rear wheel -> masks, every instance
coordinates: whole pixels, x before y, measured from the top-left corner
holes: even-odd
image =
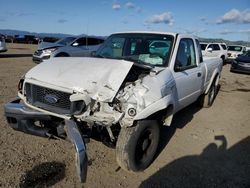
[[[213,82],[209,89],[208,93],[207,94],[203,94],[200,99],[200,105],[203,107],[207,108],[211,106],[212,106],[213,103],[217,93],[217,87],[215,83],[216,82]]]
[[[119,135],[116,147],[116,158],[118,163],[124,170],[131,171],[142,171],[146,169],[152,162],[156,153],[158,146],[160,134],[160,129],[157,121],[153,120],[144,120],[137,122],[137,126],[125,128],[122,128]]]

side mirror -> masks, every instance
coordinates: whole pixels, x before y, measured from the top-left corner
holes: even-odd
[[[212,48],[208,48],[207,51],[211,53],[213,51]]]
[[[75,42],[71,45],[75,47],[79,45],[79,43]]]

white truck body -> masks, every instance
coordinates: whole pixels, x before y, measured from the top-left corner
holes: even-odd
[[[152,161],[158,145],[159,131],[156,121],[160,121],[164,125],[170,126],[174,114],[188,105],[194,102],[201,96],[209,96],[208,105],[212,104],[218,84],[222,68],[222,58],[203,58],[198,40],[190,35],[171,33],[147,32],[130,32],[111,35],[106,41],[98,53],[100,57],[84,58],[58,58],[49,60],[31,69],[19,83],[19,96],[24,103],[24,107],[17,104],[6,104],[5,109],[5,114],[10,125],[17,130],[41,136],[48,134],[47,130],[53,129],[51,126],[37,129],[34,125],[19,123],[23,115],[25,119],[43,120],[55,117],[65,122],[59,126],[66,126],[67,134],[77,149],[78,162],[84,161],[85,151],[84,143],[80,140],[82,132],[78,130],[86,126],[92,128],[98,126],[107,129],[111,141],[116,141],[117,155],[117,160],[120,166],[127,170],[137,171],[144,170]],[[134,155],[138,156],[137,150],[132,148],[141,143],[144,151],[147,144],[150,149],[150,155],[144,156],[148,159],[135,159]],[[117,56],[125,48],[121,44],[125,45],[124,38],[136,43],[129,45],[129,49],[134,55],[121,58]],[[143,133],[149,133],[153,135],[144,143],[133,139],[148,137]],[[120,130],[118,139],[111,127],[118,126]],[[82,164],[78,165],[78,171],[82,181],[83,175]],[[116,53],[116,57],[112,59],[108,54],[111,49]],[[139,55],[136,54],[137,46],[141,46]],[[146,44],[150,46],[147,53],[144,48]],[[60,109],[65,106],[69,105],[71,109]],[[147,39],[148,44],[142,42]],[[56,127],[55,132],[60,128]],[[139,59],[130,59],[134,57]],[[127,152],[128,148],[132,150]]]

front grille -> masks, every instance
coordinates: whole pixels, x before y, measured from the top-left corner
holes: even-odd
[[[34,52],[34,55],[39,56],[42,54],[42,50],[38,50]]]
[[[26,83],[25,86],[27,101],[31,104],[42,109],[61,114],[69,114],[70,112],[71,101],[69,100],[71,94],[69,93],[64,92],[48,88],[43,87],[36,85],[28,83]],[[52,97],[52,100],[48,100],[51,99]]]

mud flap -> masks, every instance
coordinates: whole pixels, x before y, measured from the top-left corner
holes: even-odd
[[[67,135],[69,139],[75,147],[76,151],[75,156],[75,162],[77,170],[78,175],[82,183],[86,182],[87,174],[87,170],[88,162],[85,144],[84,139],[83,139],[79,130],[76,123],[74,121],[70,120],[65,120],[66,129]]]

